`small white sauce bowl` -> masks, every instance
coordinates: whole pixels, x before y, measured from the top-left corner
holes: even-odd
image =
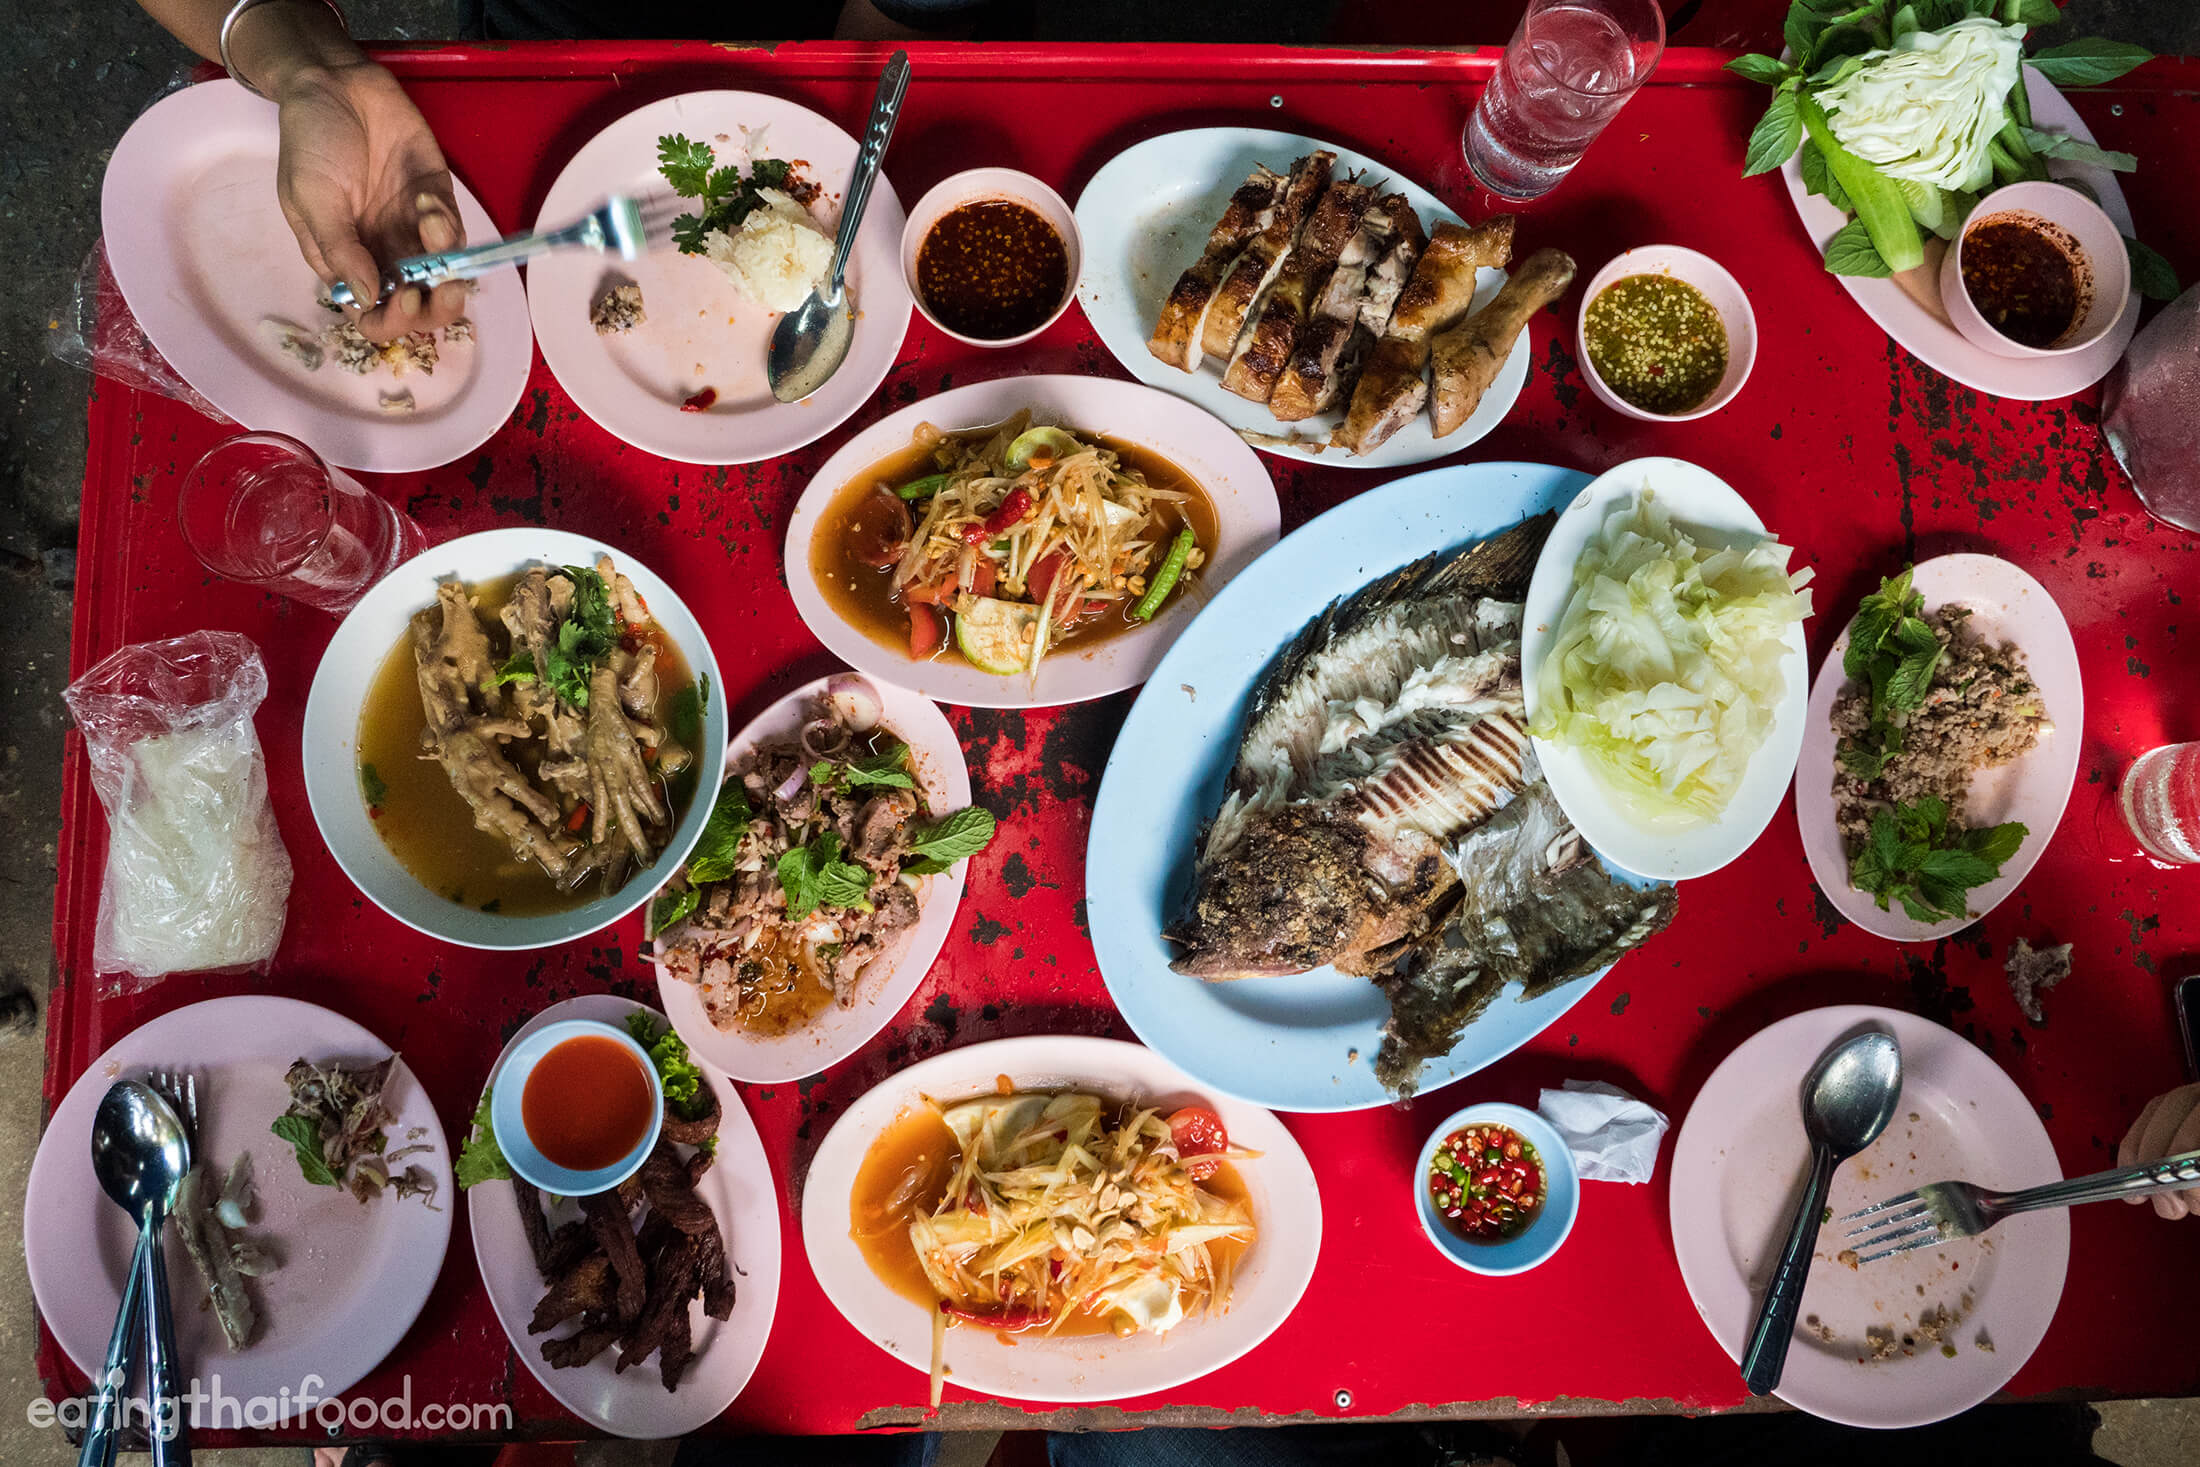
[[[2069,355],[2094,344],[2113,328],[2126,307],[2131,290],[2130,263],[2119,229],[2097,204],[2075,189],[2057,182],[2025,181],[2005,186],[1984,197],[1966,220],[1956,241],[1943,257],[1939,278],[1941,301],[1957,331],[1979,349],[2002,357],[2041,358]],[[1987,321],[1970,297],[1962,277],[1964,248],[1974,228],[2013,216],[2021,222],[2046,224],[2075,244],[2080,275],[2090,278],[2091,300],[2083,314],[2054,345],[2043,348],[2027,346],[2008,337]]]
[[[1415,1211],[1427,1236],[1438,1252],[1462,1269],[1488,1276],[1508,1276],[1527,1272],[1555,1254],[1569,1236],[1578,1213],[1580,1184],[1571,1154],[1555,1130],[1536,1113],[1508,1104],[1488,1102],[1466,1107],[1443,1120],[1423,1146],[1412,1179]],[[1544,1202],[1526,1231],[1500,1242],[1472,1242],[1451,1231],[1439,1215],[1428,1185],[1429,1170],[1439,1149],[1457,1130],[1470,1125],[1498,1125],[1510,1128],[1535,1147],[1545,1175]]]
[[[1009,168],[989,167],[969,170],[950,176],[925,194],[909,212],[902,239],[902,264],[908,289],[920,313],[935,328],[954,339],[983,348],[1009,347],[1030,341],[1057,321],[1076,294],[1082,263],[1081,236],[1072,210],[1056,191],[1036,177]],[[1062,297],[1039,326],[1011,338],[971,337],[949,328],[934,314],[918,283],[918,256],[926,236],[943,217],[964,205],[987,202],[1018,203],[1041,215],[1060,237],[1067,261]]]
[[[1734,276],[1710,257],[1689,248],[1667,245],[1651,245],[1630,249],[1609,262],[1588,282],[1577,317],[1576,346],[1582,372],[1596,398],[1626,416],[1649,422],[1678,422],[1701,418],[1723,407],[1738,393],[1753,369],[1757,348],[1757,327],[1748,297]],[[1670,276],[1699,290],[1718,313],[1727,337],[1727,370],[1714,390],[1697,406],[1678,413],[1655,413],[1628,402],[1604,381],[1591,359],[1587,341],[1587,318],[1590,306],[1605,289],[1623,278],[1645,274]]]
[[[638,1170],[655,1145],[662,1127],[664,1100],[662,1081],[650,1056],[623,1028],[592,1020],[566,1020],[544,1026],[514,1048],[494,1077],[491,1101],[491,1129],[501,1153],[515,1174],[545,1192],[566,1196],[585,1196],[615,1188]],[[577,1037],[610,1037],[631,1054],[649,1083],[652,1105],[650,1122],[639,1144],[612,1166],[580,1172],[556,1164],[542,1154],[526,1131],[523,1116],[524,1091],[535,1067],[555,1047]]]

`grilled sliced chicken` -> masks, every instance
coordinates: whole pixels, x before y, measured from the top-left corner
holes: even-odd
[[[1287,181],[1264,165],[1257,165],[1235,192],[1210,235],[1200,258],[1180,276],[1163,305],[1160,318],[1149,341],[1149,351],[1160,360],[1186,371],[1195,371],[1200,364],[1202,328],[1218,287],[1233,261],[1247,244],[1268,227]]]
[[[1388,316],[1427,239],[1418,216],[1402,193],[1384,196],[1366,211],[1317,299],[1293,349],[1290,361],[1268,404],[1279,421],[1300,421],[1332,408],[1347,397],[1367,349],[1387,325]]]
[[[1246,249],[1225,277],[1203,322],[1201,340],[1205,354],[1226,358],[1233,356],[1240,332],[1257,314],[1297,241],[1309,210],[1328,186],[1335,154],[1320,150],[1295,162],[1280,201],[1265,228],[1249,242]]]
[[[1333,184],[1310,211],[1299,238],[1253,324],[1242,335],[1222,381],[1226,390],[1252,401],[1269,402],[1308,318],[1312,304],[1320,296],[1346,247],[1355,240],[1358,224],[1376,197],[1372,187],[1348,181]]]
[[[1430,403],[1435,436],[1441,438],[1456,430],[1474,411],[1533,314],[1563,295],[1576,274],[1576,262],[1561,250],[1544,247],[1529,257],[1487,305],[1432,341],[1433,389]]]
[[[1432,338],[1461,319],[1472,306],[1480,267],[1501,267],[1509,260],[1514,216],[1499,216],[1471,228],[1446,221],[1437,227],[1398,300],[1381,339],[1375,344],[1353,393],[1345,423],[1334,439],[1354,455],[1371,452],[1421,412],[1429,391],[1424,375]]]

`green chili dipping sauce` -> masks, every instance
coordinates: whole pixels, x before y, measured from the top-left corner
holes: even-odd
[[[1624,401],[1648,413],[1677,414],[1700,406],[1716,389],[1725,375],[1728,357],[1727,333],[1718,311],[1698,288],[1666,274],[1639,274],[1621,278],[1602,290],[1589,305],[1583,327],[1587,353],[1599,377]]]
[[[2048,221],[2024,214],[1996,215],[1973,225],[1963,237],[1961,274],[1964,290],[1985,320],[2009,340],[2037,350],[2051,347],[2066,334],[2090,305],[2087,283],[2075,258],[2076,242]]]

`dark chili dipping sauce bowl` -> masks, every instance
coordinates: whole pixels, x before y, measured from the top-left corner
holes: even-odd
[[[988,166],[950,176],[925,194],[909,212],[902,240],[902,262],[907,284],[918,310],[932,326],[955,339],[980,347],[994,348],[1017,345],[1036,337],[1059,318],[1075,294],[1082,263],[1081,236],[1072,210],[1056,191],[1039,179],[1016,170]],[[1043,299],[1034,299],[1012,329],[983,333],[968,328],[968,317],[947,308],[948,302],[928,300],[920,267],[926,241],[943,222],[967,205],[1014,204],[1036,216],[1051,230],[1059,247],[1060,282],[1058,290],[1048,288]]]
[[[2023,181],[1989,193],[1966,220],[1955,243],[1944,256],[1939,276],[1941,300],[1955,329],[1975,347],[2001,357],[2037,357],[2066,355],[2094,344],[2115,326],[2127,306],[2132,289],[2129,260],[2118,228],[2100,206],[2075,190],[2057,182]],[[2043,344],[2029,344],[2004,333],[1988,315],[1994,303],[1975,299],[1965,275],[1966,252],[1974,236],[1989,226],[2019,226],[2055,250],[2069,266],[2076,289],[2075,308],[2068,326]]]
[[[1508,1276],[1529,1271],[1556,1253],[1570,1234],[1578,1212],[1580,1184],[1572,1156],[1558,1133],[1536,1113],[1508,1104],[1489,1102],[1469,1106],[1442,1120],[1425,1142],[1411,1179],[1414,1209],[1431,1244],[1450,1261],[1465,1270],[1488,1276]],[[1438,1212],[1428,1181],[1437,1150],[1464,1127],[1488,1125],[1507,1127],[1535,1148],[1541,1165],[1545,1189],[1539,1206],[1525,1229],[1511,1237],[1493,1241],[1472,1240],[1453,1230]]]

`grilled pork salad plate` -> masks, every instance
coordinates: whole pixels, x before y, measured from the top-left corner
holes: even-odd
[[[952,927],[964,885],[965,858],[991,838],[992,816],[974,807],[959,740],[936,704],[918,695],[847,672],[807,684],[775,702],[734,737],[727,751],[727,779],[696,853],[648,907],[660,997],[679,1034],[698,1057],[744,1083],[775,1083],[816,1074],[866,1043],[914,994]]]
[[[1887,577],[1832,646],[1811,692],[1794,797],[1804,848],[1818,886],[1842,914],[1869,932],[1897,941],[1925,941],[1949,935],[1990,912],[2023,880],[2048,845],[2074,787],[2084,718],[2083,684],[2070,631],[2050,592],[2024,570],[1994,556],[1956,553]],[[1879,640],[1879,680],[1893,695],[1874,704],[1868,688],[1875,671],[1849,654],[1860,627]]]
[[[811,1265],[828,1297],[860,1332],[915,1369],[960,1390],[1037,1401],[1098,1401],[1151,1394],[1199,1377],[1253,1349],[1291,1314],[1311,1277],[1322,1229],[1319,1189],[1301,1150],[1277,1118],[1263,1109],[1204,1093],[1195,1080],[1150,1051],[1114,1040],[1044,1036],[970,1045],[908,1068],[857,1099],[824,1139],[804,1189],[802,1227]],[[1045,1246],[1019,1262],[1001,1230],[1025,1216]]]
[[[1778,811],[1804,735],[1807,668],[1802,625],[1811,608],[1807,570],[1790,572],[1791,549],[1775,540],[1740,495],[1706,470],[1674,458],[1647,458],[1614,467],[1574,499],[1551,533],[1527,595],[1522,646],[1528,720],[1551,791],[1590,844],[1615,864],[1647,877],[1674,881],[1715,871],[1744,852]]]
[[[1076,212],[1086,257],[1077,293],[1087,316],[1111,354],[1140,381],[1198,404],[1267,451],[1348,467],[1383,468],[1424,462],[1475,442],[1505,417],[1526,379],[1530,353],[1522,295],[1532,283],[1546,301],[1571,281],[1571,262],[1546,261],[1508,302],[1493,306],[1508,278],[1497,262],[1511,257],[1509,225],[1500,252],[1489,230],[1472,231],[1434,195],[1379,160],[1311,137],[1249,128],[1206,128],[1169,133],[1134,145],[1101,167],[1079,198]],[[1350,450],[1327,446],[1331,430],[1348,426],[1352,393],[1332,402],[1318,385],[1285,381],[1285,353],[1275,353],[1277,370],[1249,387],[1247,363],[1226,388],[1238,324],[1260,326],[1264,302],[1280,290],[1292,316],[1319,317],[1327,282],[1362,283],[1348,295],[1340,285],[1338,310],[1382,330],[1422,261],[1422,247],[1440,232],[1448,244],[1429,251],[1428,282],[1407,369],[1391,373],[1405,400],[1438,328],[1463,327],[1471,312],[1490,308],[1510,323],[1482,372],[1460,374],[1476,391],[1457,424],[1439,439],[1415,396],[1402,413],[1383,413],[1371,397]],[[1187,273],[1211,285],[1189,323],[1199,337],[1216,328],[1213,356],[1182,328],[1174,333],[1198,355],[1159,356],[1152,344]],[[1296,226],[1324,203],[1334,237],[1303,247]],[[1280,421],[1270,403],[1310,389],[1307,414]],[[1209,305],[1241,271],[1247,290],[1219,312]],[[1328,245],[1346,269],[1329,269]],[[1362,356],[1376,372],[1372,339]]]
[[[786,561],[790,589],[803,620],[834,654],[877,679],[962,706],[1023,707],[1085,701],[1141,682],[1201,604],[1274,539],[1279,521],[1274,489],[1257,456],[1215,419],[1182,401],[1134,384],[1084,376],[1008,378],[953,390],[893,413],[852,438],[815,475],[788,525]]]

